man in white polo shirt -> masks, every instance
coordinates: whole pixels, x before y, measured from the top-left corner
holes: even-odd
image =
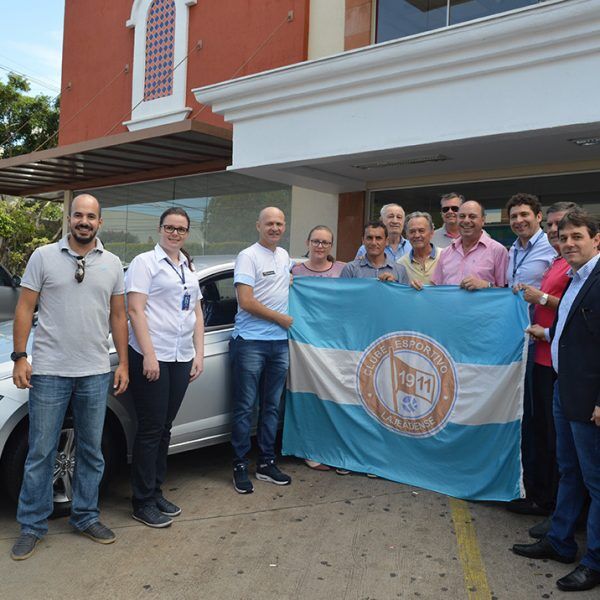
[[[287,251],[277,246],[285,230],[285,216],[279,208],[267,207],[261,211],[256,226],[259,233],[259,241],[241,252],[237,257],[234,274],[238,305],[234,331],[230,343],[230,358],[232,362],[234,398],[232,432],[234,489],[239,493],[252,493],[254,488],[248,476],[248,453],[251,447],[250,436],[255,405],[260,400],[260,411],[257,435],[259,454],[256,470],[256,478],[279,485],[289,485],[292,478],[281,472],[275,464],[275,441],[279,419],[281,398],[289,364],[287,329],[292,325],[292,318],[287,314],[291,263]]]

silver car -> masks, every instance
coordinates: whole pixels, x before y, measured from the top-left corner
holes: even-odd
[[[193,257],[203,297],[203,308],[205,320],[205,362],[203,375],[190,385],[173,426],[169,453],[176,453],[223,442],[230,438],[231,405],[230,392],[230,371],[228,359],[228,343],[232,332],[237,303],[233,281],[234,257],[228,256]],[[2,486],[13,500],[17,500],[22,480],[24,463],[28,447],[28,394],[26,390],[17,389],[12,382],[12,320],[0,324],[0,479]],[[136,424],[133,403],[129,393],[116,397],[109,395],[102,445],[105,461],[105,481],[111,476],[120,460],[131,457]],[[65,514],[70,510],[71,488],[75,459],[72,417],[67,415],[61,433],[54,470],[54,487],[55,515]],[[111,354],[111,366],[116,367],[117,357],[113,347]]]

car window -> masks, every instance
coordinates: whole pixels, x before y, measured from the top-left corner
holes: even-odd
[[[237,302],[233,280],[233,272],[229,272],[208,278],[199,283],[203,297],[203,310],[205,327],[229,327],[233,326],[237,309]]]
[[[12,279],[10,275],[6,269],[1,265],[0,266],[0,286],[8,286],[12,287]]]

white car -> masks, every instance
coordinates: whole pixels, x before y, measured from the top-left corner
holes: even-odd
[[[228,343],[231,336],[237,304],[233,280],[234,256],[204,256],[193,258],[203,296],[203,307],[205,319],[205,364],[203,374],[190,385],[173,426],[169,453],[175,453],[220,443],[229,439],[231,418],[230,371],[228,356]],[[0,324],[0,483],[14,501],[18,498],[28,446],[28,392],[15,387],[12,381],[12,320]],[[109,478],[120,460],[130,459],[136,424],[133,402],[129,393],[116,397],[109,395],[102,445],[105,461],[105,480]],[[70,510],[71,488],[75,459],[72,417],[67,414],[60,438],[54,470],[54,487],[55,515],[65,514]],[[112,348],[111,365],[115,368],[118,358]]]

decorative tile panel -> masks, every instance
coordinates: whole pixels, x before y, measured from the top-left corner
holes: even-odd
[[[173,91],[173,78],[175,35],[175,15],[176,11],[175,0],[153,0],[148,13],[146,27],[145,69],[144,90],[144,102],[158,98],[171,95]]]

